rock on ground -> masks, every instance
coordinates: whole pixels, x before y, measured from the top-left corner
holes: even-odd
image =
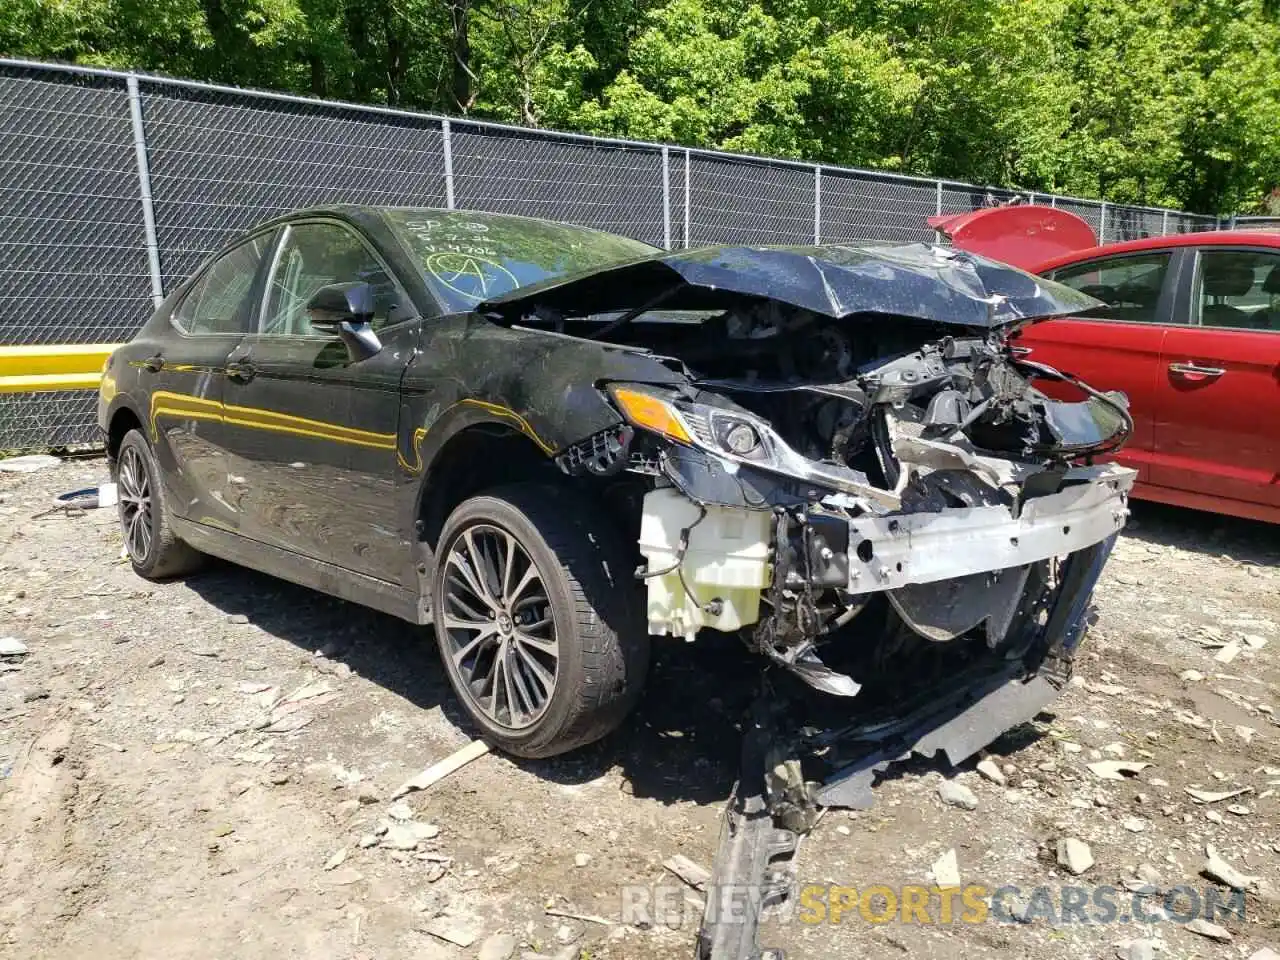
[[[515,951],[517,944],[516,938],[509,933],[498,933],[489,936],[482,942],[477,955],[477,960],[508,960]]]
[[[1079,876],[1091,868],[1094,864],[1094,859],[1089,846],[1081,840],[1074,838],[1060,838],[1057,847],[1057,863],[1074,875]]]
[[[1224,943],[1230,942],[1233,938],[1230,932],[1221,926],[1197,917],[1185,925],[1187,930],[1203,937]]]
[[[937,792],[940,798],[945,804],[967,810],[975,810],[978,805],[978,799],[971,789],[964,785],[953,780],[944,780],[939,784]]]

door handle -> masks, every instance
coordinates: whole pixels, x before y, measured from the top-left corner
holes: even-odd
[[[164,357],[159,353],[156,354],[141,361],[141,366],[151,372],[158,372],[164,367]]]
[[[229,362],[225,368],[225,372],[228,378],[241,382],[247,382],[253,379],[256,374],[256,369],[253,364],[245,360]]]
[[[1189,380],[1198,381],[1218,378],[1225,374],[1225,368],[1204,366],[1198,364],[1193,361],[1186,362],[1175,362],[1168,365],[1168,371]]]

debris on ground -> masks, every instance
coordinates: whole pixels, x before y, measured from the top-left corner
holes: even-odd
[[[1000,786],[1007,786],[1007,778],[997,763],[989,758],[983,758],[976,766],[976,771],[986,779]]]
[[[941,888],[955,888],[961,886],[961,880],[956,851],[952,847],[933,863],[931,870],[936,885]]]
[[[431,919],[422,928],[424,932],[461,948],[469,948],[478,938],[478,934],[471,925],[446,916],[439,916]]]
[[[1116,947],[1116,957],[1120,960],[1154,960],[1155,952],[1159,942],[1148,939],[1127,939],[1117,942]]]
[[[328,682],[323,680],[303,685],[285,697],[281,700],[282,705],[296,704],[308,700],[324,696],[332,692],[332,688]]]
[[[23,474],[32,473],[59,465],[62,461],[58,458],[50,455],[40,454],[31,454],[8,457],[0,459],[0,472]]]
[[[615,926],[615,921],[593,914],[583,914],[549,906],[544,911],[547,916],[574,920],[606,926]]]
[[[1200,936],[1222,943],[1232,942],[1233,936],[1226,928],[1201,918],[1195,918],[1185,925],[1185,929]]]
[[[1245,787],[1224,791],[1210,791],[1186,786],[1185,792],[1200,804],[1211,804],[1216,803],[1252,792],[1252,787]]]
[[[0,637],[0,656],[5,657],[14,657],[25,656],[29,652],[26,644],[21,640],[15,637],[9,636]]]
[[[1120,781],[1136,775],[1152,765],[1148,762],[1117,760],[1100,760],[1086,764],[1087,768],[1096,776],[1102,779]]]
[[[1058,840],[1057,849],[1057,863],[1073,875],[1078,876],[1089,870],[1094,864],[1094,859],[1088,844],[1076,838],[1065,837]]]
[[[663,867],[669,871],[696,890],[703,891],[711,878],[711,872],[682,854],[677,854],[663,862]]]
[[[943,779],[939,784],[937,794],[944,804],[971,811],[976,810],[978,806],[978,798],[969,787],[954,780]]]
[[[509,933],[497,933],[489,936],[482,942],[477,955],[477,960],[509,960],[517,946],[516,938]]]
[[[433,824],[414,821],[401,822],[403,823],[390,824],[382,837],[380,845],[391,850],[410,851],[415,850],[420,844],[439,836],[439,827]]]
[[[392,800],[401,797],[411,792],[425,790],[462,767],[490,751],[488,742],[476,740],[459,749],[448,757],[434,764],[415,777],[401,785],[392,795]]]
[[[93,486],[106,470],[103,460],[65,463],[31,475],[0,474],[0,627],[30,652],[0,658],[0,942],[15,956],[78,960],[108,943],[138,959],[273,960],[281,956],[477,958],[479,953],[560,960],[691,960],[728,797],[741,766],[735,726],[755,694],[758,671],[728,648],[657,649],[650,686],[623,733],[583,752],[541,761],[490,760],[428,783],[428,792],[392,799],[393,789],[432,761],[486,748],[460,727],[429,632],[225,563],[189,578],[150,584],[121,563],[115,523],[28,522],[59,492]],[[1274,656],[1280,631],[1280,548],[1270,528],[1135,504],[1140,525],[1120,535],[1095,597],[1098,612],[1061,695],[1045,712],[968,762],[916,757],[877,776],[874,811],[831,811],[786,865],[798,880],[855,887],[1013,883],[1024,894],[1003,899],[1011,923],[939,926],[935,898],[928,924],[797,924],[764,917],[760,941],[793,957],[894,956],[1278,960],[1271,922],[1280,898],[1280,693],[1280,663]],[[1096,882],[1143,900],[1151,925],[1046,923],[1029,896],[1034,888]],[[1171,918],[1162,905],[1178,885],[1230,900],[1243,883],[1250,921],[1201,914],[1234,936],[1222,944]],[[682,920],[643,924],[616,898],[618,886],[672,893]],[[1097,862],[1078,877],[1057,862],[1057,838],[1081,840]],[[980,802],[975,814],[942,803],[940,780],[967,785]],[[427,932],[435,920],[473,936],[467,948]],[[1087,765],[1151,763],[1116,780]],[[311,722],[283,735],[259,725],[300,715]],[[410,826],[382,847],[391,829],[427,821],[439,832],[428,840]],[[1242,647],[1230,667],[1211,660],[1232,639]],[[345,675],[312,652],[340,652]],[[276,715],[285,698],[316,692]]]
[[[1259,882],[1259,877],[1247,875],[1233,867],[1220,857],[1211,843],[1205,846],[1206,861],[1201,865],[1200,872],[1206,877],[1224,884],[1235,890],[1246,890],[1255,886]]]

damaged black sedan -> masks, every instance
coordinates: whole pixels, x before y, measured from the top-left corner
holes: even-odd
[[[834,764],[827,802],[851,802],[856,777],[940,729],[989,694],[996,705],[1010,684],[1054,687],[1069,670],[1093,584],[1126,514],[1133,471],[1104,461],[1132,429],[1125,401],[1015,356],[1006,338],[1023,325],[1098,305],[1076,291],[964,252],[933,246],[714,247],[670,252],[584,228],[477,212],[331,207],[270,221],[231,244],[171,294],[135,339],[112,355],[103,377],[99,417],[118,484],[124,542],[137,573],[158,578],[187,572],[209,553],[433,627],[452,686],[487,738],[517,755],[552,756],[598,738],[620,722],[644,684],[651,635],[733,634],[766,662],[863,718],[841,740],[863,742],[861,766]],[[940,744],[952,756],[985,745],[989,726],[967,724],[964,742]],[[993,711],[1000,729],[1039,707],[1023,698]]]

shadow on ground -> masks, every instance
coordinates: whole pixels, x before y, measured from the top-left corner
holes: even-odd
[[[692,644],[654,637],[654,656],[642,701],[618,731],[599,742],[565,756],[544,760],[515,760],[518,765],[540,777],[565,784],[585,783],[619,766],[632,794],[665,802],[723,803],[736,779],[740,746],[737,724],[758,688],[759,666],[733,637]],[[326,657],[347,663],[354,672],[423,709],[441,706],[449,720],[470,735],[476,733],[454,696],[440,662],[431,630],[231,563],[213,562],[205,572],[188,578],[187,585],[211,605],[228,616],[243,614],[258,627],[310,654],[322,651]]]
[[[515,760],[524,770],[557,783],[574,784],[592,781],[610,769],[619,767],[633,795],[673,803],[720,804],[727,796],[738,773],[741,721],[760,687],[760,665],[734,637],[712,636],[690,644],[671,638],[653,638],[654,659],[641,703],[618,731],[599,742],[565,756],[546,760]],[[187,584],[213,606],[228,615],[243,614],[261,628],[311,654],[322,650],[328,657],[346,662],[355,672],[423,709],[441,706],[450,721],[473,736],[475,732],[448,685],[430,630],[231,564],[215,563],[205,574],[190,578]],[[1125,535],[1153,544],[1206,552],[1258,565],[1280,566],[1280,527],[1151,503],[1134,503],[1133,522]],[[1039,734],[1027,724],[1005,734],[988,749],[1000,756],[1021,750]],[[886,779],[930,768],[948,771],[946,761],[917,758],[886,771]]]
[[[1280,566],[1280,525],[1271,524],[1145,501],[1131,501],[1132,514],[1125,530],[1125,536],[1154,545],[1173,546],[1192,551],[1216,555],[1225,555],[1235,560],[1256,565],[1273,567]]]

